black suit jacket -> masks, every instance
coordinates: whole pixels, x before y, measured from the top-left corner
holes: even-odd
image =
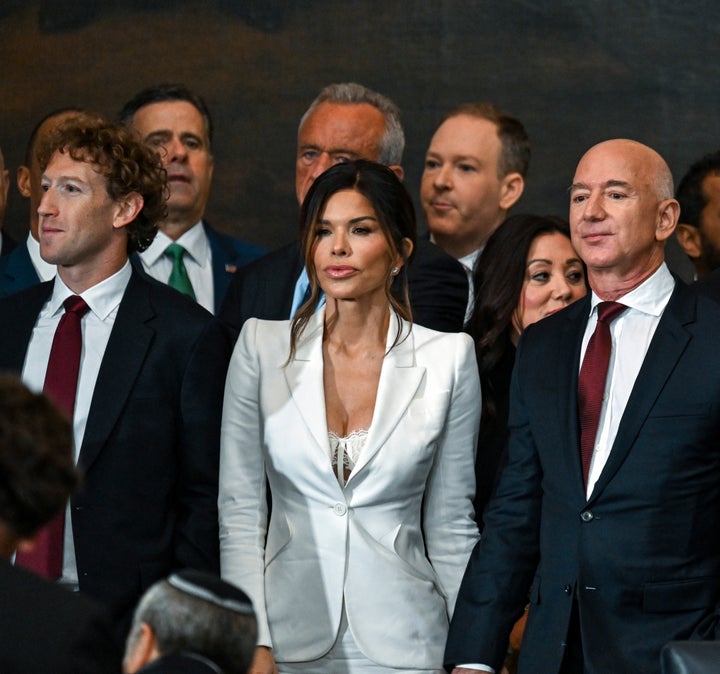
[[[0,560],[0,667],[2,674],[52,673],[57,674],[112,674],[120,672],[121,655],[113,640],[110,619],[104,610],[86,597],[47,582],[24,570],[11,566],[6,560]]]
[[[238,270],[230,284],[225,300],[218,317],[237,334],[246,320],[250,317],[273,320],[284,320],[289,318],[295,286],[304,265],[299,244],[295,241]],[[426,239],[417,239],[414,257],[408,267],[408,284],[414,322],[432,329],[449,332],[462,332],[468,296],[468,280],[462,265]]]
[[[610,455],[589,500],[585,498],[579,453],[577,386],[580,349],[589,311],[589,297],[528,328],[521,338],[512,380],[509,458],[486,515],[484,537],[471,556],[455,610],[446,651],[446,663],[482,662],[500,668],[512,624],[522,611],[530,590],[530,610],[520,657],[520,671],[552,674],[560,670],[573,605],[576,601],[587,673],[657,673],[662,645],[673,639],[715,638],[720,594],[720,411],[720,364],[717,345],[720,334],[720,307],[679,282],[660,321],[632,391]]]
[[[266,253],[266,249],[256,245],[219,232],[203,221],[203,226],[211,248],[213,273],[215,314],[219,311],[234,273],[239,268],[260,257]]]
[[[718,302],[720,302],[720,269],[717,269],[695,283],[693,287],[697,292],[713,299]]]
[[[0,257],[0,298],[4,297],[37,284],[41,281],[40,280],[30,258],[26,242],[18,246],[8,255]]]
[[[17,247],[16,241],[9,237],[4,231],[0,230],[0,238],[2,241],[2,246],[0,249],[0,256],[5,256]]]
[[[119,309],[98,374],[78,463],[85,475],[81,490],[72,500],[72,520],[80,588],[107,604],[118,619],[126,620],[144,589],[173,570],[186,567],[217,571],[219,567],[217,509],[217,490],[220,423],[224,382],[230,350],[229,340],[214,318],[191,300],[134,270]],[[20,374],[36,317],[52,292],[52,281],[0,300],[0,368]]]
[[[219,667],[211,663],[201,656],[197,656],[192,653],[180,652],[162,656],[151,662],[140,670],[138,674],[215,674],[219,671]]]

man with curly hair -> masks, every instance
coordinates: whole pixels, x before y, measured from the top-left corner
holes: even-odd
[[[211,313],[164,285],[153,281],[130,265],[128,254],[148,247],[165,212],[166,179],[160,158],[120,125],[92,115],[77,115],[60,126],[39,149],[43,195],[38,209],[40,252],[45,261],[58,266],[56,279],[0,300],[0,368],[20,373],[29,389],[54,394],[73,422],[75,459],[84,476],[82,487],[67,505],[60,543],[47,544],[46,558],[16,561],[107,603],[118,623],[118,638],[123,639],[133,607],[146,588],[178,567],[215,571],[218,567],[217,498],[218,445],[224,379],[230,346]],[[61,396],[48,384],[58,362],[69,363],[75,348],[75,374],[59,377],[66,383]],[[76,326],[75,338],[67,334],[70,323]]]

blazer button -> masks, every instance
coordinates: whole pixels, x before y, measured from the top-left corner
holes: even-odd
[[[594,514],[590,511],[583,511],[580,516],[581,520],[586,523],[591,522],[594,518]]]
[[[567,584],[566,584],[563,589],[564,593],[567,595],[571,595],[572,593],[572,589],[571,585]]]
[[[341,503],[336,503],[333,508],[334,514],[338,516],[343,516],[347,513],[347,508],[345,504]]]

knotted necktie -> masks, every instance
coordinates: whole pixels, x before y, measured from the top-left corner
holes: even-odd
[[[610,323],[628,307],[616,302],[602,302],[597,306],[598,316],[596,328],[588,343],[578,380],[578,401],[579,405],[581,457],[584,483],[586,487],[599,423],[612,345]]]
[[[185,294],[195,300],[196,297],[183,260],[186,251],[184,247],[176,243],[171,243],[165,250],[164,254],[172,259],[173,263],[173,267],[170,275],[168,281],[169,286]]]
[[[72,295],[64,301],[65,312],[58,323],[53,340],[43,389],[65,416],[72,421],[74,412],[82,345],[81,319],[89,309],[85,301],[77,295]],[[63,545],[65,510],[63,507],[38,534],[35,545],[31,551],[18,551],[15,563],[51,580],[59,578],[62,573]]]

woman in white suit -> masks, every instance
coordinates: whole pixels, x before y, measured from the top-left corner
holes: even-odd
[[[222,577],[242,587],[252,598],[258,618],[259,646],[251,673],[330,674],[401,672],[412,674],[440,672],[448,623],[466,563],[479,534],[473,520],[474,456],[480,409],[480,391],[472,341],[467,335],[440,333],[411,324],[404,269],[413,247],[415,223],[412,201],[391,170],[368,161],[337,165],[316,180],[302,207],[302,236],[311,294],[293,321],[248,320],[241,332],[227,377],[223,419],[219,502]],[[397,275],[402,289],[398,300],[390,289]]]

